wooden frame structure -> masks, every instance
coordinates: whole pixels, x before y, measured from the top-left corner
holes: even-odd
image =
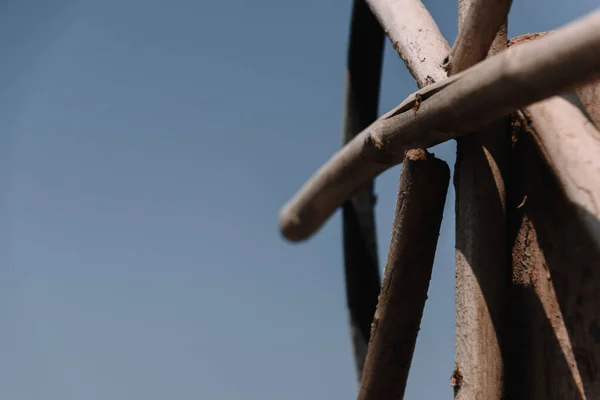
[[[454,174],[456,194],[456,367],[450,376],[456,399],[597,399],[600,391],[600,9],[553,32],[527,35],[507,40],[507,17],[512,0],[459,0],[459,34],[451,49],[420,0],[354,0],[348,54],[343,147],[310,178],[280,213],[280,231],[289,241],[302,241],[317,231],[338,207],[343,208],[346,291],[361,400],[402,399],[427,294],[450,175],[448,165],[427,152],[426,148],[451,139],[457,139],[457,157]],[[379,276],[374,223],[373,178],[398,163],[403,163],[391,241],[382,284]],[[388,36],[420,88],[379,119],[377,113],[384,35]]]

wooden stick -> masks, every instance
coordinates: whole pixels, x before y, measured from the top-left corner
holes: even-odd
[[[398,315],[402,321],[396,326],[404,336],[392,335],[402,339],[399,344],[401,357],[397,359],[378,354],[382,349],[371,343],[369,357],[370,363],[366,370],[369,375],[361,386],[359,397],[373,397],[373,391],[389,396],[393,394],[385,392],[390,383],[403,394],[427,292],[448,183],[448,169],[446,164],[422,150],[410,150],[404,159],[403,170],[393,237],[386,270],[388,275],[380,301],[380,313],[387,315],[380,326],[394,327],[394,319]],[[419,0],[404,0],[397,2],[367,0],[390,38],[395,48],[416,80],[420,88],[446,78],[446,73],[441,66],[441,61],[448,53],[449,47],[432,18]],[[426,204],[421,204],[422,210],[439,209],[439,213],[428,214],[419,224],[412,225],[417,231],[403,230],[401,237],[400,226],[407,227],[399,220],[406,210],[401,207],[405,199],[417,200],[424,195]],[[415,234],[419,239],[421,250],[427,253],[421,265],[401,263],[398,257],[403,250],[398,247],[398,243],[405,243],[408,237],[414,238]],[[381,359],[399,363],[400,369],[390,370],[388,374],[379,375],[378,370],[387,370],[386,363],[380,364]],[[400,302],[382,310],[381,306],[387,307],[388,301],[399,296]],[[376,343],[385,345],[387,338],[384,331]],[[390,270],[398,270],[394,279],[390,279]],[[407,282],[400,279],[413,276],[417,277]],[[436,204],[428,205],[430,199]]]
[[[358,383],[361,379],[364,363],[366,357],[371,325],[377,304],[380,287],[380,278],[375,227],[373,182],[371,182],[344,203],[342,219],[346,298],[349,315],[350,330],[353,347],[356,372]],[[364,0],[354,0],[351,20],[346,79],[344,115],[343,142],[347,143],[377,118],[379,99],[380,81],[383,55],[384,33]]]
[[[446,163],[421,150],[412,150],[407,153],[406,158],[412,162],[403,164],[393,226],[391,243],[378,305],[372,328],[371,338],[358,400],[388,399],[403,399],[407,378],[418,333],[429,284],[449,180],[449,169]]]
[[[482,0],[477,0],[463,1],[459,0],[459,33],[446,64],[450,76],[467,69],[485,58],[488,54],[490,47],[502,25],[505,24],[512,0],[496,0],[492,1]],[[503,35],[506,36],[506,28],[505,26]],[[506,47],[506,40],[503,46]]]
[[[521,116],[521,122],[529,131],[535,139],[553,172],[557,178],[566,197],[575,207],[578,216],[589,233],[592,240],[600,252],[600,133],[577,106],[560,97],[553,97],[544,101],[530,105]]]
[[[508,120],[503,118],[477,132],[457,139],[457,156],[454,175],[456,199],[456,366],[452,381],[456,400],[483,398],[493,400],[502,399],[504,378],[501,345],[503,336],[500,330],[504,323],[510,265],[507,258],[506,227],[506,197],[504,177],[507,165],[506,158],[509,147]],[[472,66],[486,57],[488,53],[494,54],[507,48],[507,16],[511,1],[459,0],[459,34],[451,53],[449,73],[454,74]],[[460,374],[461,380],[455,379]]]
[[[596,11],[543,38],[507,50],[485,60],[464,72],[429,86],[410,96],[401,104],[368,127],[337,153],[306,183],[280,213],[280,229],[286,238],[293,241],[303,240],[313,234],[348,197],[380,173],[401,161],[406,150],[412,148],[429,147],[474,130],[517,109],[586,83],[600,76],[600,32],[597,28],[600,24],[600,11]]]
[[[447,77],[442,65],[444,59],[450,51],[448,44],[441,34],[437,25],[420,0],[366,0],[372,11],[375,15],[410,72],[415,79],[419,88],[424,87],[432,83],[443,80]]]

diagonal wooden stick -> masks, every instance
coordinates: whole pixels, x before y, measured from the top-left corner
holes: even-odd
[[[358,399],[363,400],[386,399],[403,399],[407,379],[429,285],[450,174],[447,164],[422,150],[412,150],[407,153],[406,158],[411,161],[404,163],[401,175],[391,241],[382,287],[372,328],[371,339]]]
[[[449,171],[447,165],[423,150],[409,150],[404,157],[392,238],[386,268],[386,275],[379,299],[359,393],[359,399],[377,398],[381,396],[402,397],[404,391],[425,302],[430,278],[449,179]],[[446,78],[446,73],[440,63],[449,51],[449,47],[432,18],[419,0],[367,0],[403,60],[420,88]],[[407,249],[408,240],[418,243]],[[389,348],[398,349],[390,353]],[[415,262],[406,261],[414,258]]]
[[[442,36],[436,23],[420,0],[365,0],[378,20],[410,72],[415,79],[419,88],[423,87],[446,78],[446,73],[442,67],[443,61],[450,51],[447,41]]]
[[[301,189],[280,213],[280,229],[287,239],[297,241],[305,239],[314,233],[349,196],[383,171],[400,162],[407,149],[431,146],[469,132],[525,106],[586,83],[600,76],[600,10],[563,27],[547,37],[509,49],[483,61],[475,66],[444,81],[428,86],[412,95],[365,130],[331,158]]]

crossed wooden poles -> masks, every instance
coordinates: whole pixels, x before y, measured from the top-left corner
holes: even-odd
[[[358,399],[402,399],[429,284],[450,174],[448,166],[424,149],[451,139],[458,139],[454,182],[456,189],[456,367],[451,380],[457,399],[541,398],[600,398],[600,360],[600,297],[600,277],[593,267],[600,267],[600,22],[600,9],[555,31],[507,40],[507,18],[511,0],[459,0],[459,34],[451,50],[420,0],[355,0],[352,13],[345,105],[344,146],[310,178],[280,213],[280,230],[289,241],[302,241],[314,234],[339,206],[343,209],[346,286],[357,372],[361,383]],[[398,163],[403,163],[390,248],[382,285],[379,281],[373,211],[373,178]],[[384,33],[388,36],[421,89],[376,120]],[[550,327],[549,339],[532,337],[523,326],[528,321]],[[556,358],[567,366],[539,369],[540,362],[556,348]],[[552,390],[542,387],[554,378],[563,378]],[[528,349],[527,358],[520,361],[517,348]],[[576,287],[573,279],[587,276],[589,280]],[[559,225],[548,223],[553,216],[564,219]],[[554,208],[549,208],[542,203],[543,196]],[[565,274],[566,263],[574,270]],[[548,346],[538,349],[535,343],[543,343]]]

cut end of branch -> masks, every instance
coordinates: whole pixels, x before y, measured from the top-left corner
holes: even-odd
[[[310,233],[305,234],[304,229],[300,216],[295,213],[291,211],[288,204],[281,209],[279,216],[279,228],[280,232],[285,239],[291,242],[299,242],[307,239],[310,235]]]

